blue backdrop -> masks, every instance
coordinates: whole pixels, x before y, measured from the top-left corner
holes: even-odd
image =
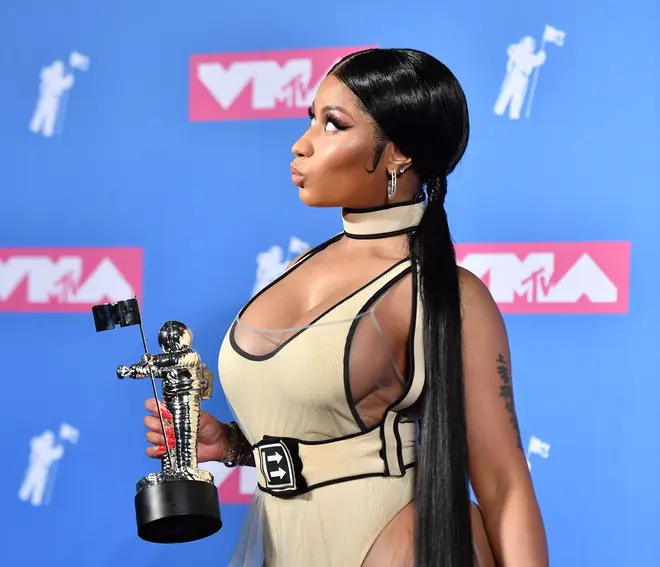
[[[658,292],[660,101],[660,13],[656,0],[634,0],[605,6],[596,0],[525,3],[511,0],[451,2],[338,1],[320,7],[302,1],[222,3],[206,0],[110,3],[26,1],[0,4],[0,51],[3,79],[0,91],[0,350],[3,356],[2,414],[5,429],[0,474],[2,566],[158,566],[176,561],[225,566],[245,510],[235,476],[221,484],[224,529],[206,541],[174,546],[149,545],[136,537],[133,502],[136,482],[159,464],[144,455],[143,401],[151,395],[148,382],[118,382],[115,366],[136,361],[142,352],[137,328],[96,335],[84,294],[71,295],[103,256],[115,257],[114,265],[140,295],[150,346],[155,350],[157,329],[167,319],[181,319],[195,331],[195,345],[213,370],[225,330],[255,287],[304,243],[315,244],[340,231],[339,211],[305,209],[289,179],[290,147],[307,126],[306,114],[219,119],[197,95],[195,56],[298,50],[305,56],[317,49],[371,45],[416,47],[430,52],[448,64],[465,87],[471,109],[472,137],[465,160],[450,180],[448,211],[457,243],[567,243],[630,242],[630,257],[608,268],[610,280],[631,277],[628,304],[617,313],[598,313],[598,308],[539,314],[531,303],[520,313],[503,305],[511,343],[519,420],[548,534],[552,565],[560,567],[660,566],[658,469],[660,388],[653,356],[660,341]],[[64,268],[48,275],[33,262],[40,253],[54,261],[67,253],[83,260],[83,274]],[[219,386],[206,408],[222,419],[230,417]],[[136,248],[143,256],[122,261],[117,252],[86,248]],[[37,288],[50,286],[61,293],[41,302]],[[495,112],[499,94],[512,104]],[[521,117],[515,119],[515,100],[523,102]],[[118,276],[108,284],[122,291]]]

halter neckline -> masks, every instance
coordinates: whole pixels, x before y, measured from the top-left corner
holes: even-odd
[[[420,192],[413,200],[363,209],[343,208],[342,213],[342,219],[345,236],[349,238],[364,239],[384,238],[407,233],[413,232],[421,220],[426,205],[424,193]]]

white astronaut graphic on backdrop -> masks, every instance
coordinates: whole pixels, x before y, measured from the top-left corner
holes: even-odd
[[[550,444],[535,436],[531,436],[529,440],[526,452],[526,459],[529,470],[531,471],[532,467],[532,456],[536,456],[548,460],[551,447]]]
[[[73,70],[87,71],[89,67],[89,57],[77,52],[72,52],[69,58],[68,68],[62,60],[56,60],[51,64],[41,69],[39,95],[29,126],[30,131],[36,134],[40,133],[45,137],[50,137],[55,133],[61,131],[66,100],[66,94],[73,86],[75,81]]]
[[[257,266],[257,271],[252,293],[254,295],[281,275],[294,257],[306,251],[310,245],[295,236],[290,238],[287,254],[285,258],[284,250],[279,246],[272,246],[266,251],[258,254],[256,258]]]
[[[506,67],[506,73],[498,96],[494,106],[494,113],[500,116],[504,114],[508,106],[510,119],[515,120],[519,119],[527,96],[530,76],[534,73],[532,88],[527,99],[526,118],[529,117],[541,66],[546,62],[547,58],[545,47],[548,42],[560,46],[564,44],[565,32],[550,26],[546,25],[544,31],[541,47],[536,51],[536,40],[531,36],[525,36],[517,43],[509,45],[507,52],[508,59]]]
[[[20,500],[29,502],[34,506],[40,506],[49,502],[56,470],[56,464],[64,456],[64,440],[76,445],[79,437],[79,430],[64,422],[60,427],[59,435],[57,439],[53,431],[47,430],[41,434],[34,437],[30,440],[30,452],[28,466],[18,494]]]

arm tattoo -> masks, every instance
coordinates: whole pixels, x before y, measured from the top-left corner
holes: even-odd
[[[497,359],[497,370],[501,380],[500,391],[500,395],[505,401],[505,407],[510,417],[510,422],[515,430],[517,443],[519,449],[524,450],[523,448],[519,426],[514,404],[512,383],[510,374],[506,360],[500,353]]]

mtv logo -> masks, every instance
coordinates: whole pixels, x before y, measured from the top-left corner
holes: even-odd
[[[341,47],[293,50],[194,55],[190,57],[189,97],[189,120],[194,121],[206,121],[305,117],[320,84],[331,67],[346,55],[364,49],[360,47]]]
[[[628,309],[630,262],[630,244],[626,242],[581,242],[571,243],[462,244],[456,246],[457,263],[483,280],[503,313],[626,313]]]

